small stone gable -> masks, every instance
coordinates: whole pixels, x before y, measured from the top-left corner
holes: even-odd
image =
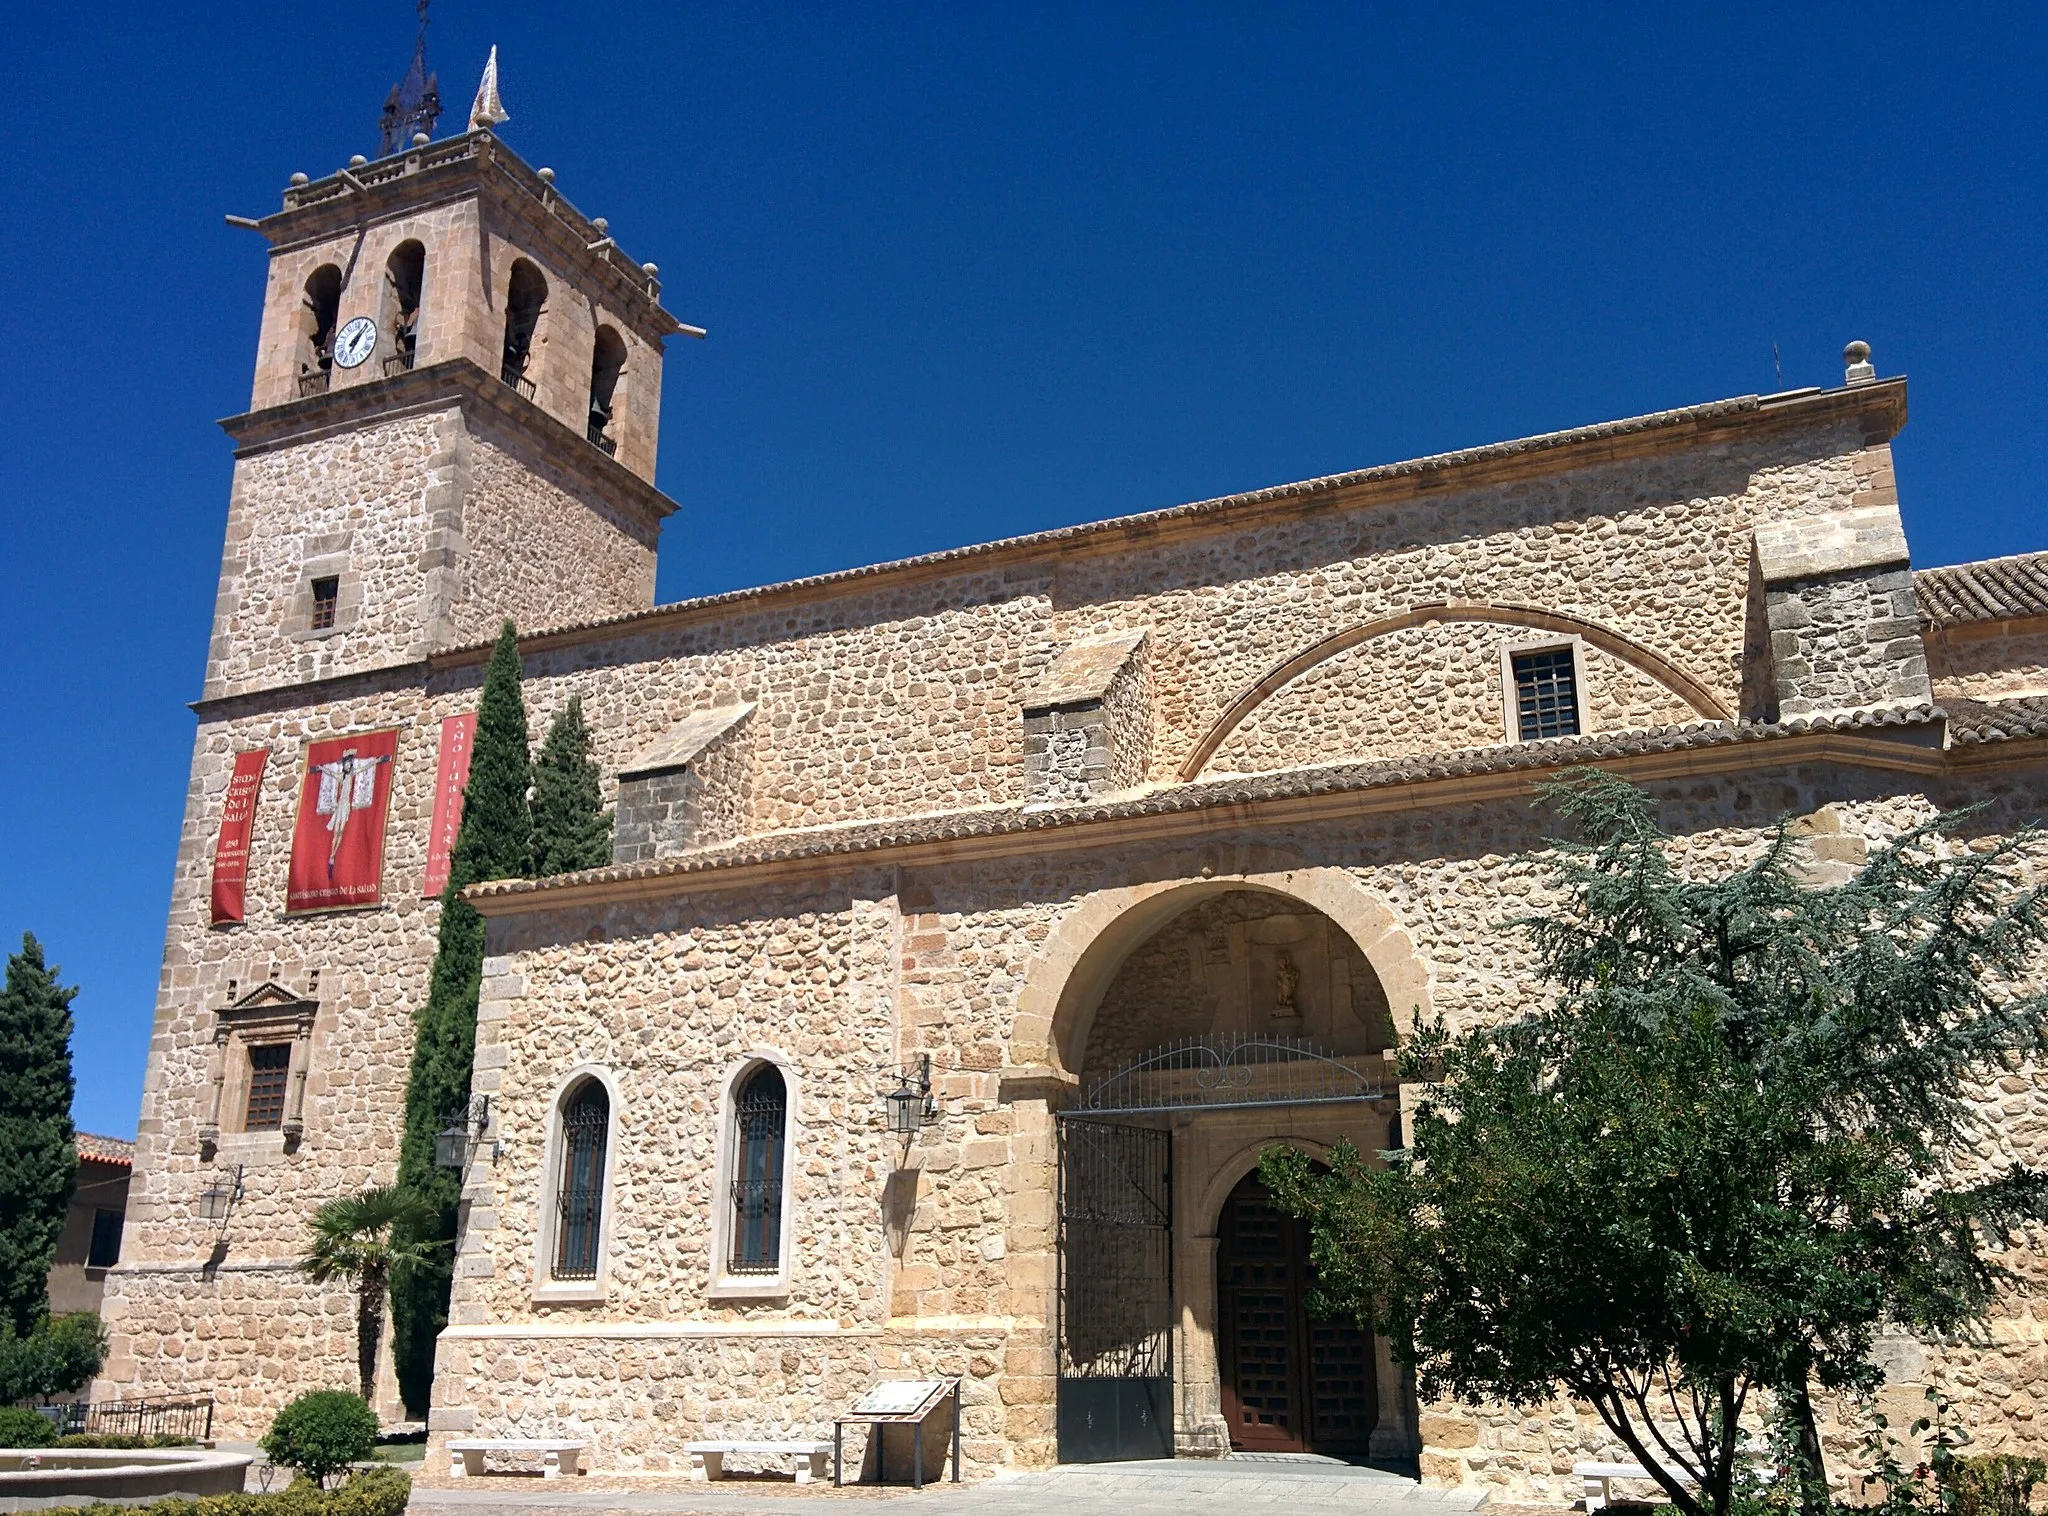
[[[1142,651],[1148,632],[1141,628],[1077,640],[1061,650],[1037,686],[1023,697],[1027,805],[1048,806],[1082,801],[1103,793],[1131,788],[1144,781],[1149,737],[1149,710],[1144,684]]]
[[[745,831],[746,729],[755,705],[743,702],[693,713],[621,770],[613,836],[614,864],[649,861],[734,839]]]

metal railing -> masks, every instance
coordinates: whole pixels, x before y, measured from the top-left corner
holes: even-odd
[[[80,1433],[137,1437],[183,1437],[203,1442],[211,1440],[215,1400],[211,1395],[146,1397],[93,1403],[81,1402],[40,1408],[58,1427],[60,1435]]]
[[[534,400],[536,396],[536,386],[534,381],[525,377],[519,369],[507,365],[501,368],[501,381],[511,387],[525,399]]]
[[[1376,1069],[1363,1068],[1304,1038],[1226,1033],[1182,1040],[1151,1050],[1133,1064],[1093,1085],[1075,1109],[1090,1112],[1156,1112],[1193,1107],[1274,1105],[1375,1100],[1386,1096]],[[1362,1055],[1379,1064],[1379,1054]]]
[[[331,381],[331,372],[324,368],[309,368],[301,372],[298,379],[298,395],[302,397],[325,393],[329,390]]]

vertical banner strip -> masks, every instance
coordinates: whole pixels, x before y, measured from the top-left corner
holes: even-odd
[[[425,898],[437,898],[447,887],[453,850],[459,832],[464,808],[464,798],[478,718],[476,713],[446,717],[442,721],[434,803],[423,891]]]
[[[244,921],[247,870],[254,813],[269,752],[268,748],[237,753],[226,796],[216,848],[211,885],[211,921],[217,925]]]
[[[398,731],[384,730],[325,740],[308,745],[294,831],[286,904],[287,914],[377,905],[381,900],[381,876],[386,818],[392,786]]]

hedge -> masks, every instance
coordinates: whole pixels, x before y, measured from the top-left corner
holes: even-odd
[[[411,1477],[396,1468],[382,1466],[357,1471],[339,1488],[328,1492],[303,1479],[281,1492],[155,1499],[143,1508],[151,1516],[402,1516],[410,1496]],[[85,1506],[38,1510],[35,1516],[135,1516],[136,1506],[100,1502]]]

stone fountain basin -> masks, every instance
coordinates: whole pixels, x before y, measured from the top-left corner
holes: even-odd
[[[88,1449],[0,1449],[0,1513],[89,1503],[97,1500],[132,1501],[173,1494],[196,1496],[241,1492],[252,1456],[195,1448],[150,1450]]]

